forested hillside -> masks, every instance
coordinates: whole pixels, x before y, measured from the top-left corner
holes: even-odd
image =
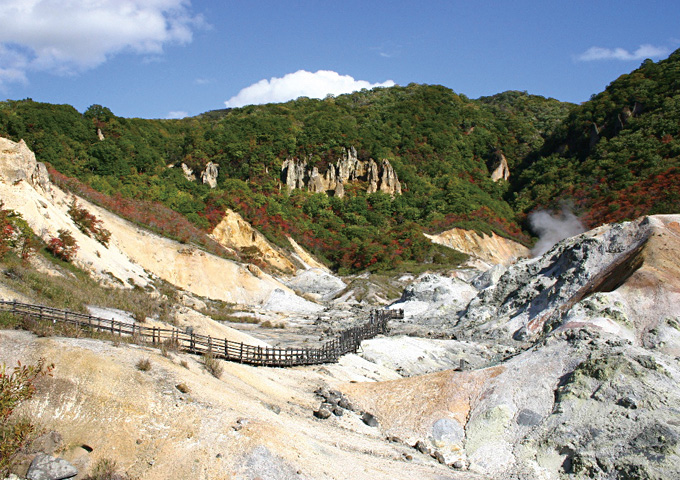
[[[70,106],[43,104],[28,100],[0,102],[0,135],[17,141],[23,138],[41,161],[51,164],[55,177],[136,221],[186,241],[195,242],[219,222],[226,207],[234,209],[279,245],[289,235],[343,273],[366,269],[379,270],[413,262],[449,263],[456,260],[448,250],[431,244],[420,234],[461,226],[529,242],[524,220],[531,210],[569,203],[591,224],[677,210],[679,189],[680,51],[657,63],[646,61],[639,69],[614,81],[605,91],[578,106],[517,91],[472,100],[441,86],[415,84],[370,90],[319,100],[301,98],[292,102],[215,111],[183,120],[128,119],[115,116],[109,109],[95,104],[82,114]],[[281,167],[286,158],[302,158],[322,172],[353,146],[360,160],[389,160],[402,184],[402,195],[391,196],[381,192],[368,194],[361,182],[346,185],[344,198],[282,188]],[[216,188],[186,179],[181,164],[198,173],[210,162],[220,165]],[[511,180],[491,181],[490,171],[500,155],[507,159]]]
[[[589,226],[635,218],[640,215],[680,211],[680,49],[667,59],[657,63],[647,60],[636,70],[620,77],[599,94],[593,96],[591,100],[573,109],[548,139],[543,147],[527,157],[512,185],[516,199],[514,205],[517,212],[526,212],[541,206],[553,206],[559,201],[569,201]]]

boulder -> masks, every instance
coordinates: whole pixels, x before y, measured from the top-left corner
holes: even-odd
[[[79,473],[75,467],[65,460],[44,454],[38,454],[32,462],[27,475],[27,480],[59,480],[68,479],[76,476]]]

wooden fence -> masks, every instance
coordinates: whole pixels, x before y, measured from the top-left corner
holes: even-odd
[[[252,365],[281,367],[301,365],[310,365],[336,362],[341,355],[357,352],[361,341],[387,332],[388,320],[395,318],[403,318],[403,310],[374,310],[365,324],[345,330],[319,347],[289,348],[262,347],[191,333],[186,333],[179,330],[145,326],[134,323],[129,323],[38,305],[20,303],[15,301],[0,301],[0,309],[14,314],[44,321],[60,322],[100,332],[108,332],[115,335],[129,335],[137,342],[160,346],[163,343],[174,348],[194,354],[211,354],[218,358]]]

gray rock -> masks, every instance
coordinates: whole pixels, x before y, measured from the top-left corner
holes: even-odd
[[[40,436],[33,441],[30,446],[32,451],[37,453],[40,452],[45,454],[52,455],[63,443],[63,438],[58,432],[54,431],[50,431]]]
[[[375,417],[375,416],[367,412],[364,412],[361,417],[361,420],[367,425],[371,427],[377,427],[380,425]]]
[[[62,459],[53,457],[45,454],[39,454],[34,459],[29,468],[27,476],[27,480],[59,480],[72,478],[78,474],[77,469],[67,461]]]
[[[463,428],[460,423],[455,420],[447,418],[441,418],[434,423],[431,433],[436,442],[444,442],[452,444],[456,444],[462,441],[465,435]]]
[[[332,414],[330,410],[328,408],[324,407],[320,407],[319,409],[313,412],[314,416],[317,418],[321,419],[325,419],[329,418]]]
[[[542,420],[542,416],[536,412],[529,409],[522,409],[517,416],[517,424],[524,426],[534,426],[539,424]]]

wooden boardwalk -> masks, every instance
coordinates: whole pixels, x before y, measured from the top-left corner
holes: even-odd
[[[211,354],[216,358],[259,366],[284,367],[302,365],[311,365],[337,362],[340,356],[357,351],[362,341],[387,332],[389,319],[403,318],[403,310],[372,310],[368,321],[362,325],[344,330],[334,338],[315,348],[306,347],[293,348],[262,347],[191,333],[186,333],[174,328],[168,329],[132,324],[40,305],[20,303],[15,301],[0,301],[0,310],[9,312],[13,314],[43,321],[57,322],[74,325],[79,328],[122,336],[131,336],[136,342],[160,346],[164,344],[194,354]]]

